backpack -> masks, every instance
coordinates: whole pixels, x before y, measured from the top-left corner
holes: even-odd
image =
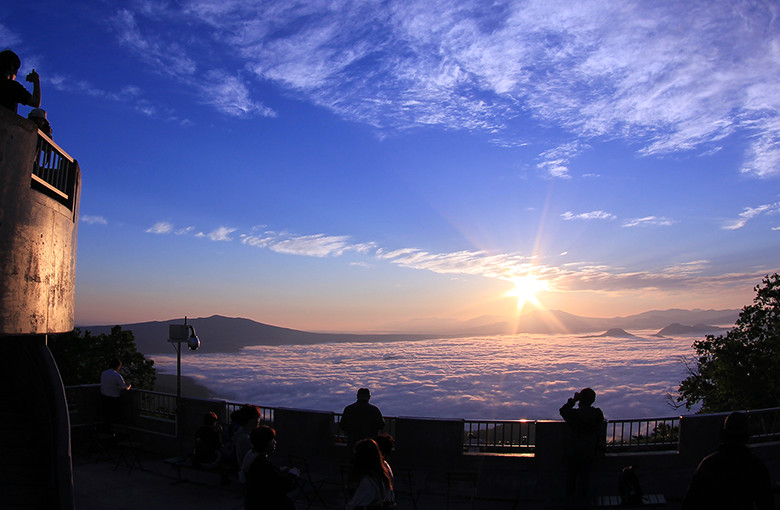
[[[638,506],[643,504],[643,496],[639,480],[632,466],[628,466],[623,468],[619,476],[618,482],[619,484],[619,491],[621,498],[621,504],[624,506]]]

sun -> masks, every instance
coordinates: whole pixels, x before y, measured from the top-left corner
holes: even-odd
[[[526,304],[530,303],[538,308],[542,306],[536,295],[539,292],[544,291],[549,289],[548,282],[540,279],[535,275],[528,273],[528,274],[511,278],[507,280],[515,286],[504,295],[508,297],[515,297],[517,300],[517,308],[518,312],[522,311]]]

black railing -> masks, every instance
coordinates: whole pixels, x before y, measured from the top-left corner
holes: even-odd
[[[503,453],[532,453],[535,446],[536,421],[532,420],[464,420],[464,451],[468,452]]]
[[[463,420],[463,451],[473,453],[533,453],[536,446],[536,432],[537,422],[533,420]],[[613,420],[606,423],[606,450],[612,452],[673,451],[679,447],[679,433],[681,416],[661,418]],[[134,389],[134,404],[139,416],[176,423],[176,395]],[[749,419],[750,442],[757,443],[780,441],[780,408],[745,411]],[[65,388],[68,401],[73,413],[97,417],[96,409],[89,409],[98,403],[79,398],[79,389],[97,385],[71,386]],[[340,428],[341,413],[333,413],[333,439],[336,444],[346,443],[346,439]],[[274,408],[259,406],[262,423],[270,425],[274,424]],[[396,417],[385,417],[386,424],[383,432],[396,436]],[[232,402],[225,402],[226,422],[231,413],[240,408],[243,404]]]
[[[335,444],[347,444],[347,440],[346,433],[342,430],[340,425],[342,416],[342,413],[334,413],[333,417],[332,431]],[[385,426],[381,432],[396,437],[396,418],[392,417],[384,416]]]
[[[607,425],[607,442],[606,447],[608,451],[620,451],[629,450],[633,451],[650,450],[676,450],[678,446],[680,417],[616,420],[610,420]]]
[[[76,191],[78,166],[74,159],[62,149],[50,138],[39,131],[37,144],[32,171],[32,186],[62,203],[69,208],[73,209],[74,197]]]
[[[263,425],[273,426],[274,422],[274,408],[261,406],[257,406],[260,412],[260,419]],[[237,403],[233,402],[226,402],[226,421],[230,422],[230,415],[234,412],[241,408],[244,404]]]

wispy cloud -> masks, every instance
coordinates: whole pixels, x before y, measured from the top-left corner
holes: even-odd
[[[569,173],[569,161],[588,146],[577,141],[573,141],[543,152],[539,155],[543,161],[536,165],[541,169],[550,177],[567,179],[571,177]]]
[[[163,42],[157,38],[144,33],[138,25],[135,14],[126,9],[121,9],[109,21],[115,30],[119,42],[132,51],[140,58],[161,72],[177,77],[193,75],[197,69],[197,65],[194,60],[188,57],[186,49],[180,44],[170,41]]]
[[[208,238],[213,241],[230,241],[234,240],[229,236],[238,229],[232,228],[222,226],[216,229],[207,234]]]
[[[273,110],[251,99],[247,85],[236,76],[227,75],[220,71],[210,71],[207,76],[208,84],[203,86],[202,93],[205,102],[212,105],[220,112],[236,117],[246,117],[255,114],[267,117],[277,116]]]
[[[622,226],[628,228],[642,226],[669,226],[675,223],[674,221],[664,217],[648,216],[644,217],[631,219],[625,221]]]
[[[773,29],[780,7],[773,2],[691,2],[594,1],[574,4],[560,0],[498,1],[487,10],[479,0],[447,1],[416,0],[380,3],[348,1],[306,2],[235,0],[218,3],[196,0],[177,6],[146,2],[121,10],[110,19],[118,41],[151,67],[198,91],[202,100],[228,116],[274,115],[274,111],[252,98],[250,83],[240,75],[248,70],[260,82],[270,81],[340,115],[386,130],[435,125],[450,129],[488,130],[504,145],[526,144],[528,139],[513,140],[511,125],[519,117],[529,115],[581,138],[622,138],[640,145],[639,153],[648,155],[699,148],[701,154],[738,129],[753,136],[740,171],[762,178],[780,174],[780,99],[775,91],[780,68],[780,33]],[[570,153],[546,156],[538,166],[551,177],[568,178]],[[206,63],[193,57],[207,51],[230,53],[237,69],[200,68]],[[230,94],[220,96],[202,86],[203,76],[217,76],[215,87]]]
[[[754,207],[746,207],[737,219],[729,221],[721,228],[725,230],[735,230],[744,227],[747,222],[756,217],[763,214],[772,214],[780,212],[780,202],[776,202],[771,204],[765,204]]]
[[[12,30],[0,22],[0,40],[3,41],[3,50],[7,47],[13,47],[19,44],[21,40],[20,36]]]
[[[701,288],[720,289],[733,285],[749,284],[761,278],[767,271],[718,274],[714,275],[708,260],[693,260],[645,270],[632,270],[584,261],[574,261],[561,264],[549,264],[537,255],[530,254],[463,250],[454,252],[436,253],[417,248],[386,249],[372,242],[355,242],[350,236],[321,234],[301,235],[252,228],[249,233],[236,233],[236,228],[220,227],[206,234],[193,227],[176,230],[170,222],[159,222],[146,231],[151,233],[190,235],[197,238],[228,242],[238,239],[241,244],[284,254],[322,258],[342,256],[348,252],[365,255],[364,260],[350,260],[349,264],[364,267],[383,262],[406,268],[456,276],[475,276],[506,280],[530,274],[549,283],[549,289],[562,292],[575,291],[624,292],[642,290],[671,290],[687,288]],[[630,221],[638,225],[647,224],[665,225],[670,220],[648,217]],[[613,215],[600,211],[577,215],[584,219],[612,219]],[[559,254],[571,256],[567,251]]]
[[[345,250],[349,249],[348,236],[329,236],[321,234],[295,237],[276,241],[270,244],[269,248],[273,251],[281,253],[319,257],[336,256],[343,254]]]
[[[612,220],[616,218],[614,214],[599,210],[589,212],[575,214],[569,211],[564,212],[561,216],[561,218],[567,221],[576,220]]]
[[[105,225],[109,222],[103,216],[95,215],[81,215],[79,219],[82,223],[93,225],[97,224],[100,225]]]
[[[158,234],[167,234],[172,232],[174,227],[170,222],[156,222],[153,226],[146,230],[147,233]]]

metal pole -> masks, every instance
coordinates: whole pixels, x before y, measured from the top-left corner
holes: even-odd
[[[177,358],[177,408],[181,399],[181,342],[176,342]]]

